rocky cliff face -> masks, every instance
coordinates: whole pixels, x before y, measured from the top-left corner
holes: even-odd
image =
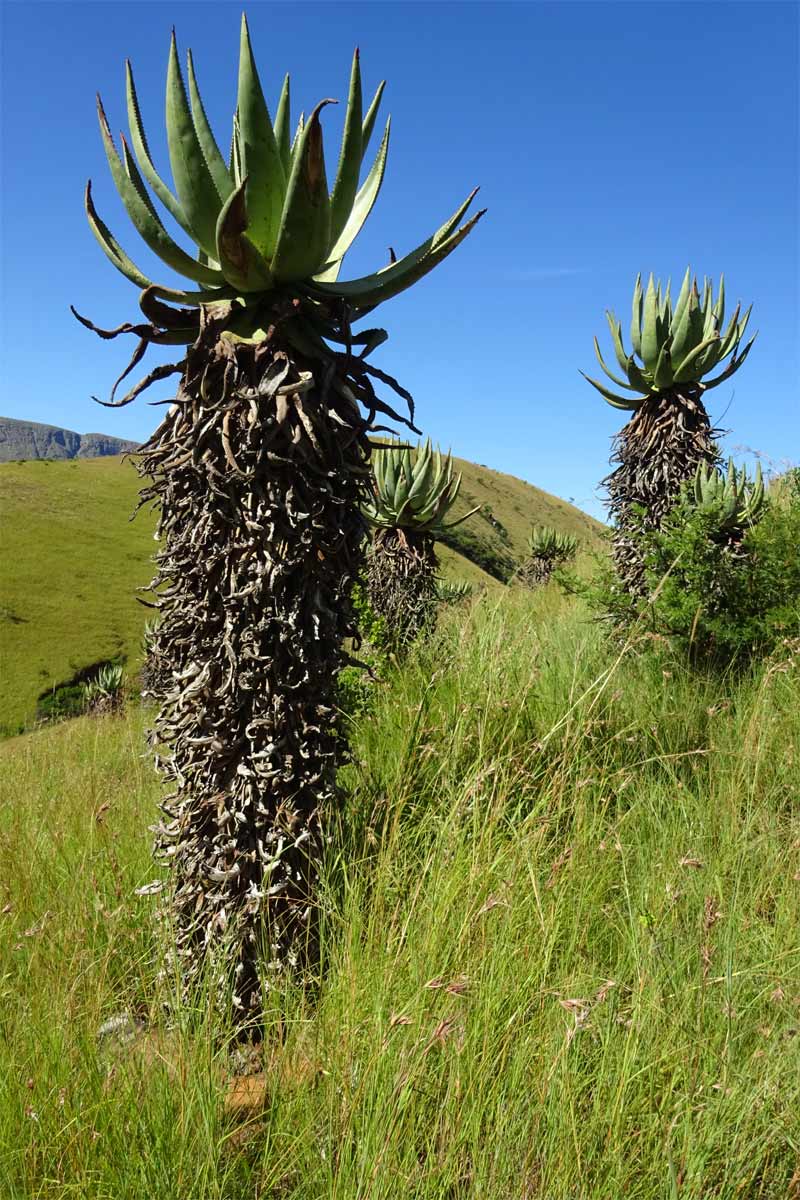
[[[0,417],[0,463],[18,460],[41,459],[66,459],[118,455],[138,448],[138,443],[97,433],[81,434],[49,425],[10,418]]]

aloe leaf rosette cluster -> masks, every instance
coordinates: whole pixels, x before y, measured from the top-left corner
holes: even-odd
[[[372,210],[384,177],[389,140],[388,120],[370,165],[368,157],[384,85],[364,107],[358,51],[353,60],[338,166],[332,188],[327,183],[321,122],[325,99],[292,129],[289,77],[270,116],[243,18],[230,154],[223,157],[203,106],[191,54],[184,80],[173,34],[167,73],[166,122],[172,186],[155,170],[131,68],[127,67],[128,138],[117,148],[99,101],[100,130],[114,182],[135,229],[153,253],[185,280],[180,288],[153,282],[134,263],[97,213],[90,185],[85,195],[89,224],[112,264],[139,288],[143,321],[103,330],[80,318],[104,338],[129,333],[139,338],[125,377],[152,343],[185,345],[181,360],[154,369],[114,405],[128,403],[151,383],[178,374],[177,394],[163,421],[141,451],[142,501],[158,507],[160,545],[154,589],[160,619],[151,636],[161,707],[152,733],[170,789],[156,833],[156,856],[171,868],[161,912],[170,919],[178,969],[187,993],[208,970],[244,1028],[258,1020],[263,990],[274,977],[313,961],[317,879],[326,815],[336,800],[336,771],[345,750],[334,716],[336,674],[344,661],[343,642],[356,633],[349,592],[363,565],[371,428],[378,413],[411,424],[411,397],[367,358],[387,335],[375,327],[356,334],[351,323],[420,279],[457,247],[481,214],[462,224],[471,196],[439,230],[409,254],[364,278],[339,281],[341,261]],[[406,418],[376,394],[375,382],[391,387],[410,407]],[[159,204],[186,237],[192,248],[179,247],[161,220]]]
[[[721,535],[739,540],[744,530],[758,520],[765,503],[765,490],[760,463],[756,467],[754,479],[749,479],[746,466],[738,469],[730,458],[725,473],[716,467],[699,466],[692,484],[688,490],[690,501],[696,509],[707,515],[715,530]]]
[[[634,594],[642,589],[642,564],[635,545],[635,529],[641,520],[646,528],[657,529],[701,464],[713,467],[719,457],[715,435],[704,402],[704,394],[731,378],[747,358],[755,338],[743,341],[751,309],[742,314],[740,304],[725,324],[725,290],[722,276],[715,296],[712,280],[705,278],[702,293],[688,269],[674,306],[668,282],[665,288],[651,276],[645,290],[639,276],[634,289],[630,332],[632,353],[624,345],[621,322],[610,312],[606,313],[618,372],[607,366],[595,337],[595,351],[602,370],[615,387],[584,376],[613,407],[633,413],[630,421],[616,437],[612,461],[618,464],[606,480],[610,512],[616,526],[615,561],[623,587]]]
[[[530,586],[543,585],[549,581],[556,567],[573,560],[577,551],[577,540],[573,535],[558,531],[550,526],[538,526],[533,529],[528,540],[529,555],[522,568],[520,574],[523,581]]]
[[[434,625],[438,600],[435,540],[438,533],[464,521],[472,512],[450,522],[446,520],[460,492],[461,476],[454,471],[450,455],[444,456],[427,441],[416,448],[399,444],[384,445],[373,453],[373,493],[364,506],[364,512],[374,530],[367,565],[368,594],[373,611],[384,619],[385,627],[395,650],[403,650]]]
[[[364,112],[359,53],[354,53],[338,168],[333,186],[328,188],[320,113],[333,99],[321,100],[307,119],[302,114],[292,136],[289,76],[285,79],[273,120],[266,104],[244,16],[242,22],[237,98],[229,157],[224,158],[212,131],[202,101],[191,53],[187,60],[188,91],[182,75],[174,32],[169,53],[166,99],[167,140],[174,191],[157,172],[150,153],[131,65],[125,66],[130,144],[123,133],[118,151],[101,100],[97,102],[100,130],[112,177],[131,222],[149,249],[173,270],[197,287],[177,288],[155,283],[135,264],[97,213],[89,181],[85,201],[90,226],[110,262],[142,291],[139,304],[150,325],[128,326],[106,333],[137,332],[147,342],[192,344],[198,335],[203,307],[216,306],[226,314],[225,330],[233,337],[264,341],[271,322],[281,315],[297,345],[313,355],[328,356],[324,338],[340,339],[342,306],[353,320],[413,285],[453,251],[483,214],[461,223],[478,189],[474,190],[439,230],[404,257],[365,277],[339,281],[342,261],[371,212],[384,180],[390,133],[389,119],[364,181],[361,171],[373,136],[384,83]],[[156,198],[194,246],[189,254],[168,233],[152,199]],[[383,330],[368,330],[352,341],[371,350],[387,336]]]

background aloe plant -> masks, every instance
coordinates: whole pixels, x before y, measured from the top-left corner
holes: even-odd
[[[559,565],[574,560],[577,550],[577,539],[572,535],[560,532],[548,526],[537,526],[532,531],[528,542],[529,556],[520,569],[519,575],[522,581],[530,586],[537,586],[545,584],[549,581],[555,568]]]
[[[438,596],[435,539],[438,533],[461,523],[474,513],[476,508],[452,523],[445,520],[459,493],[462,476],[454,474],[450,454],[443,458],[439,450],[434,451],[429,440],[416,449],[400,444],[385,445],[376,452],[373,459],[374,480],[372,494],[363,509],[374,530],[367,565],[368,594],[373,611],[383,619],[387,635],[395,651],[402,651],[435,623]]]
[[[616,567],[623,587],[633,595],[643,588],[642,561],[635,545],[635,532],[640,519],[649,529],[658,528],[663,518],[678,499],[684,483],[692,479],[699,465],[714,466],[719,456],[715,435],[704,402],[705,393],[731,378],[746,359],[755,338],[742,345],[751,309],[742,316],[739,304],[725,328],[725,285],[722,276],[715,301],[711,279],[705,279],[702,296],[688,268],[673,309],[669,281],[664,291],[651,275],[645,292],[638,276],[633,295],[631,330],[632,354],[628,354],[622,339],[621,324],[610,311],[606,315],[621,376],[607,367],[595,337],[595,352],[605,374],[622,392],[614,391],[589,376],[584,376],[612,406],[634,414],[616,438],[612,461],[619,464],[606,480],[610,512],[616,526],[614,549]],[[714,378],[705,377],[720,365],[724,368]]]
[[[137,233],[166,264],[200,287],[182,290],[151,283],[98,216],[88,184],[85,209],[91,228],[114,267],[139,287],[143,322],[103,331],[79,317],[104,338],[132,332],[139,340],[125,377],[151,344],[186,344],[184,357],[150,372],[118,402],[125,405],[157,379],[180,376],[175,403],[141,452],[142,500],[159,506],[161,541],[156,582],[160,621],[153,635],[153,652],[166,671],[153,738],[167,749],[160,764],[172,786],[157,831],[157,855],[171,869],[167,911],[175,930],[176,963],[187,993],[208,966],[222,999],[230,992],[240,1028],[257,1027],[263,990],[274,977],[314,960],[316,883],[325,820],[336,800],[336,770],[344,749],[334,718],[334,680],[343,661],[342,642],[355,631],[349,596],[362,562],[370,427],[377,413],[411,423],[411,398],[401,386],[366,360],[387,335],[375,327],[355,334],[351,323],[423,277],[461,242],[482,214],[460,225],[474,192],[430,239],[377,273],[343,283],[338,280],[342,259],[373,207],[385,173],[389,122],[363,184],[360,177],[384,85],[363,112],[359,54],[354,54],[339,162],[332,190],[326,179],[320,102],[291,136],[289,78],[285,79],[273,121],[269,113],[243,18],[231,155],[223,159],[203,106],[190,53],[187,94],[173,34],[167,73],[167,138],[174,190],[160,177],[151,158],[130,63],[126,75],[130,136],[117,151],[99,100],[100,131],[115,184]],[[193,245],[188,253],[166,233],[147,185]],[[406,418],[376,394],[373,380],[389,385],[410,407]]]

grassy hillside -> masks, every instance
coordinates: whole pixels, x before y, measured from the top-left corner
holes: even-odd
[[[123,656],[130,660],[137,656],[146,610],[135,601],[135,591],[152,577],[153,515],[144,513],[130,523],[137,501],[138,478],[131,462],[111,457],[68,461],[41,460],[0,465],[0,560],[0,658],[2,665],[0,732],[14,732],[33,719],[38,696],[97,662]]]
[[[533,525],[544,524],[576,536],[583,546],[596,545],[601,528],[599,523],[570,504],[519,479],[461,459],[454,459],[456,467],[463,475],[462,489],[454,509],[455,518],[478,506],[481,510],[451,535],[455,544],[479,560],[485,555],[488,563],[496,562],[501,568],[505,561],[518,559],[525,556],[528,536]]]
[[[231,1085],[224,1047],[213,1044],[201,1016],[183,1013],[172,1031],[162,1023],[153,901],[133,892],[154,878],[149,839],[160,789],[143,744],[143,714],[69,722],[0,746],[0,1177],[9,1200],[489,1200],[791,1200],[800,1185],[800,952],[796,933],[800,876],[798,656],[791,653],[738,680],[696,677],[646,639],[619,652],[600,628],[557,594],[507,590],[452,613],[434,640],[375,692],[374,709],[353,724],[354,760],[344,773],[343,821],[333,829],[324,895],[323,976],[309,996],[273,993],[263,1072]],[[98,1045],[100,1023],[123,1011],[149,1016],[153,1026],[131,1049]]]
[[[131,462],[116,458],[63,461],[46,461],[0,464],[0,559],[0,656],[3,666],[0,693],[0,734],[15,733],[34,719],[38,696],[101,661],[121,656],[132,664],[137,661],[146,611],[135,599],[135,589],[146,584],[152,576],[154,513],[142,512],[131,522],[137,499],[138,478]],[[456,513],[463,513],[476,504],[488,505],[503,534],[482,514],[465,523],[482,553],[522,554],[530,524],[545,521],[590,539],[600,527],[573,507],[515,478],[459,461],[465,477]],[[449,576],[465,578],[477,586],[496,584],[480,567],[443,547],[443,569]]]

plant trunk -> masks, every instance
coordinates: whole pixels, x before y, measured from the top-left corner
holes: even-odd
[[[239,1026],[257,1030],[263,988],[284,971],[313,967],[316,949],[316,889],[326,818],[336,800],[336,771],[345,750],[335,721],[334,688],[345,638],[355,636],[349,592],[363,560],[364,523],[359,510],[368,470],[369,446],[357,405],[335,389],[336,377],[273,339],[258,346],[224,340],[210,317],[189,352],[176,403],[142,451],[140,473],[149,479],[141,498],[159,505],[161,546],[155,583],[161,620],[154,635],[155,658],[170,665],[151,739],[165,751],[158,762],[173,791],[161,805],[165,818],[156,828],[156,855],[172,872],[163,913],[173,925],[179,977],[186,997],[203,977],[213,981],[213,1003],[232,1005]]]
[[[551,559],[539,556],[530,556],[521,566],[518,577],[522,583],[530,588],[535,588],[546,585],[551,580],[555,564]]]
[[[369,600],[375,614],[384,620],[387,640],[396,652],[403,652],[417,639],[432,629],[436,620],[437,598],[436,582],[438,565],[434,548],[434,540],[428,533],[402,528],[377,528],[374,533],[372,544],[368,554],[367,573]]]
[[[658,529],[664,517],[678,500],[683,484],[692,479],[700,463],[715,464],[719,457],[716,435],[702,401],[701,388],[688,386],[680,392],[675,391],[649,397],[615,438],[612,461],[619,464],[604,482],[609,492],[608,507],[615,525],[614,548],[615,567],[622,586],[632,597],[644,594],[643,563],[635,541],[637,528]]]

